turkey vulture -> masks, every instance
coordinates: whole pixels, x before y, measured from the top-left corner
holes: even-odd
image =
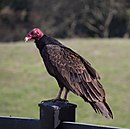
[[[100,113],[107,118],[113,118],[113,116],[112,112],[110,108],[106,102],[105,96],[105,92],[102,86],[99,81],[100,77],[98,73],[96,71],[91,65],[91,64],[78,54],[69,48],[65,46],[58,41],[53,38],[46,35],[38,28],[35,28],[27,34],[25,38],[25,42],[31,39],[34,39],[36,45],[39,50],[41,56],[48,72],[48,73],[56,79],[60,88],[56,98],[54,99],[61,99],[61,95],[64,88],[65,89],[65,93],[63,99],[67,99],[68,92],[70,91],[77,95],[81,97],[84,101],[89,103],[95,111],[96,113]]]

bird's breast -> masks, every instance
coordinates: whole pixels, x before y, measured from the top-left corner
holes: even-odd
[[[51,61],[47,52],[46,49],[43,49],[41,53],[41,58],[42,56],[43,61],[48,73],[53,76],[55,76],[55,72],[54,68],[52,64],[52,61]]]

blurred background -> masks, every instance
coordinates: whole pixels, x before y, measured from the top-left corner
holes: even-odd
[[[130,37],[130,0],[95,0],[97,1],[91,0],[36,0],[0,0],[0,41],[15,41],[22,40],[25,34],[31,29],[35,27],[39,27],[46,33],[52,36],[61,38],[72,37],[102,37],[100,38],[109,37]]]
[[[28,117],[39,118],[39,109],[37,105],[43,100],[53,99],[56,95],[58,90],[58,85],[54,78],[48,75],[38,51],[32,41],[24,44],[24,38],[27,33],[35,27],[39,27],[46,34],[54,37],[78,53],[91,63],[93,67],[97,70],[101,77],[101,82],[106,92],[106,98],[114,114],[114,120],[107,119],[95,113],[92,108],[79,97],[71,93],[69,96],[69,102],[74,103],[78,105],[77,112],[76,121],[84,123],[104,125],[117,126],[126,128],[130,128],[130,55],[130,1],[128,0],[0,0],[0,116],[7,116]]]

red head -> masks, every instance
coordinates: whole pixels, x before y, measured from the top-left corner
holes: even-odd
[[[25,42],[29,41],[27,40],[35,39],[39,40],[44,34],[43,33],[39,28],[35,28],[27,34],[25,38]]]

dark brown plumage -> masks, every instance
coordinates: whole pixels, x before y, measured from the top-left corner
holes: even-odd
[[[67,95],[69,91],[71,91],[75,94],[83,98],[85,102],[88,102],[92,106],[96,113],[100,113],[104,116],[108,118],[110,117],[113,118],[112,112],[105,100],[105,93],[103,88],[99,81],[100,78],[98,74],[95,69],[91,66],[91,64],[78,54],[69,48],[61,44],[61,43],[54,39],[50,37],[43,34],[40,29],[36,28],[26,35],[26,40],[31,39],[35,39],[35,41],[37,48],[38,48],[47,70],[49,74],[56,78],[60,88],[60,90],[56,98],[54,99],[60,99],[64,87],[65,89],[64,99],[67,99]]]

